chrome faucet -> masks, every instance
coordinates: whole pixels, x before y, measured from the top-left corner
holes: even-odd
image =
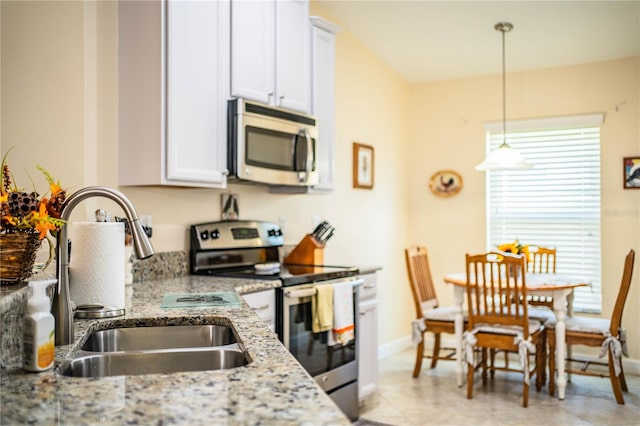
[[[58,280],[53,302],[53,313],[55,320],[55,346],[73,343],[74,335],[73,311],[71,306],[69,286],[69,265],[68,232],[66,222],[58,232],[56,249],[57,269],[57,276]],[[61,213],[61,220],[68,221],[72,211],[83,200],[93,197],[104,197],[115,201],[123,210],[127,218],[136,254],[140,259],[148,258],[154,254],[153,248],[143,229],[133,205],[123,193],[107,187],[95,186],[84,188],[70,195],[62,206]]]

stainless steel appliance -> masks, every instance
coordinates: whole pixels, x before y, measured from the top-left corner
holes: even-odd
[[[280,264],[278,261],[283,240],[282,232],[276,224],[259,221],[223,221],[198,224],[191,226],[191,242],[190,257],[192,274],[232,277],[248,279],[271,279],[281,281],[282,287],[276,289],[276,333],[285,346],[351,420],[358,419],[357,361],[358,320],[357,309],[358,293],[362,280],[357,277],[358,268],[337,266]],[[327,333],[313,333],[311,329],[312,302],[316,292],[316,286],[322,284],[338,284],[346,281],[351,283],[353,292],[355,339],[343,344],[330,345]]]
[[[317,155],[318,123],[315,117],[242,99],[233,99],[228,102],[228,160],[229,178],[274,185],[310,186],[318,184]]]

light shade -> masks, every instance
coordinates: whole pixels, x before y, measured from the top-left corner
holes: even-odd
[[[526,161],[519,151],[514,149],[506,143],[503,143],[502,145],[490,153],[487,157],[481,164],[477,165],[475,169],[479,171],[496,170],[502,170],[525,169],[530,168],[533,166]]]

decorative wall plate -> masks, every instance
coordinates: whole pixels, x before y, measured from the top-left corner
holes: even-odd
[[[430,190],[436,195],[442,197],[448,197],[456,195],[462,189],[463,181],[461,175],[454,171],[450,170],[440,170],[433,174],[430,179],[429,184]]]

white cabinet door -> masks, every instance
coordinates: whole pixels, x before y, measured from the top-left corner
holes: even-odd
[[[151,185],[169,185],[222,188],[226,186],[226,102],[228,98],[229,18],[229,1],[213,2],[119,2],[119,186]]]
[[[359,291],[359,301],[358,305],[359,315],[358,354],[358,394],[360,401],[376,390],[378,386],[378,316],[377,286],[376,272],[366,274],[359,276],[365,281]]]
[[[262,0],[258,1],[232,0],[231,8],[231,95],[306,113],[310,113],[310,49],[309,45],[308,0]]]
[[[365,398],[377,389],[378,379],[378,367],[377,354],[378,350],[377,331],[378,303],[376,299],[359,303],[359,319],[360,331],[359,339],[358,382],[358,391],[359,399]]]
[[[219,5],[215,2],[168,2],[167,7],[167,78],[167,180],[172,181],[185,181],[222,184],[224,180],[223,171],[225,167],[224,132],[220,135],[219,130],[226,127],[225,114],[220,114],[220,110],[224,110],[223,98],[219,81],[223,78],[219,64],[223,47],[220,45],[219,26],[223,20]]]
[[[268,104],[272,102],[275,89],[275,0],[246,1],[242,0],[238,1],[233,0],[231,6],[231,95]]]
[[[312,23],[312,114],[319,118],[319,135],[317,155],[317,165],[319,172],[319,183],[313,187],[319,190],[330,190],[334,189],[335,163],[334,147],[335,99],[335,35],[339,30],[336,26],[326,21],[313,17]]]
[[[241,295],[254,311],[266,324],[275,333],[275,290],[271,289],[262,291],[251,293]]]
[[[276,105],[282,107],[302,112],[309,113],[311,108],[310,93],[311,81],[310,60],[309,4],[307,0],[276,1],[276,37],[276,69],[275,73],[276,79]]]

